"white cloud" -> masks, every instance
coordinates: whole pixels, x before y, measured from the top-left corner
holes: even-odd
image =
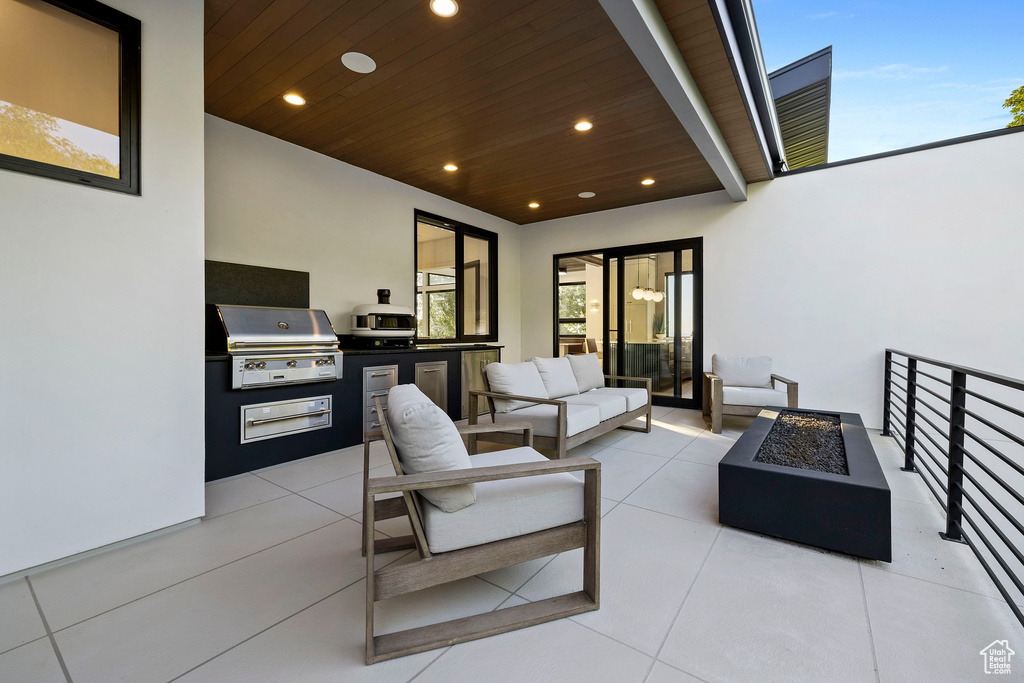
[[[854,70],[838,69],[833,71],[833,79],[838,80],[866,78],[883,79],[897,79],[901,80],[917,78],[933,74],[942,73],[948,70],[948,66],[930,67],[917,67],[907,64],[897,63],[860,70]]]
[[[822,13],[809,15],[805,18],[812,20],[819,20],[828,18],[833,17],[838,15],[838,13],[834,11]]]

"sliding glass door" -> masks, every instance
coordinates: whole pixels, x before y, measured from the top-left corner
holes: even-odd
[[[701,238],[669,242],[621,247],[583,254],[560,255],[555,257],[559,287],[558,355],[597,350],[607,374],[651,378],[654,404],[693,408],[700,408],[701,392],[694,384],[700,380],[701,335]],[[569,318],[565,317],[570,291],[575,293],[577,315],[582,301],[587,311],[584,329],[568,327]],[[582,332],[579,343],[566,333],[571,331]],[[565,289],[567,283],[575,284],[576,289]],[[580,263],[588,265],[580,271]],[[600,319],[601,329],[595,329]]]

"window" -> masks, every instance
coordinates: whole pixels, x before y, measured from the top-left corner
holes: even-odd
[[[497,234],[424,212],[416,212],[416,297],[417,337],[421,340],[466,342],[497,341]]]
[[[581,282],[577,283],[559,283],[559,336],[571,336],[586,337],[586,283]]]
[[[140,194],[139,153],[140,21],[97,2],[67,2],[56,0],[0,0],[0,168],[133,194]]]

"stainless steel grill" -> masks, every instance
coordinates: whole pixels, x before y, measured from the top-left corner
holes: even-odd
[[[211,307],[207,345],[210,350],[224,350],[232,356],[232,389],[245,389],[268,386],[338,380],[342,374],[342,353],[338,347],[338,338],[325,312],[317,309],[277,308],[216,304]]]

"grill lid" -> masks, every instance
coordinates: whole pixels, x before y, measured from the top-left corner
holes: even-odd
[[[226,350],[231,353],[242,352],[277,351],[287,349],[306,351],[338,351],[338,338],[325,312],[318,309],[279,308],[218,304],[215,306],[226,340]]]

